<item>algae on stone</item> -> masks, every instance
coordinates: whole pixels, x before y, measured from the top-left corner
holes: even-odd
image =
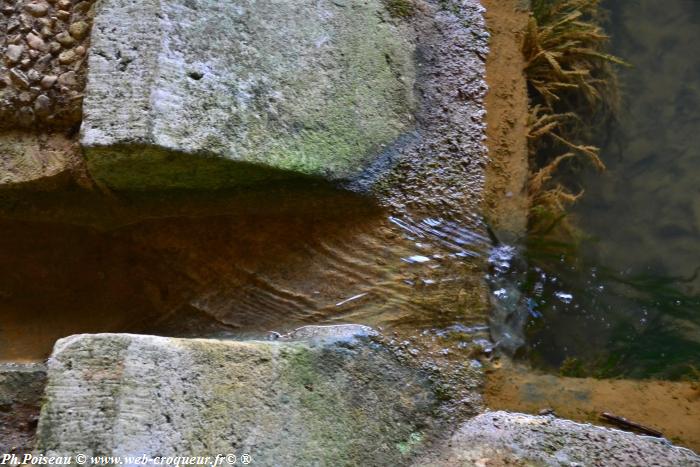
[[[49,380],[38,432],[38,449],[49,456],[81,452],[91,455],[174,455],[185,453],[204,456],[232,452],[251,454],[256,465],[363,465],[370,455],[373,465],[398,465],[422,445],[424,439],[435,433],[437,400],[430,380],[418,370],[399,362],[390,350],[366,337],[353,336],[357,329],[347,328],[333,336],[300,341],[225,341],[114,334],[73,336],[59,341],[49,362]]]
[[[153,183],[165,188],[179,187],[214,188],[222,181],[234,187],[248,175],[236,176],[238,165],[219,163],[214,159],[252,164],[264,168],[332,179],[346,178],[359,172],[368,161],[412,126],[416,104],[413,92],[415,76],[413,33],[407,24],[392,22],[383,1],[341,3],[332,1],[266,2],[239,0],[233,5],[206,0],[165,2],[145,1],[136,9],[128,0],[107,0],[99,5],[93,31],[82,138],[92,173],[109,186],[122,189],[143,189],[143,176],[153,175]],[[193,174],[188,166],[156,156],[163,150],[173,154],[176,160],[192,160]],[[134,166],[148,170],[143,175]]]

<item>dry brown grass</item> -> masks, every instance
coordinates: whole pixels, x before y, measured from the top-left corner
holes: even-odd
[[[599,149],[587,143],[598,126],[610,121],[616,113],[618,104],[617,85],[613,65],[624,64],[622,60],[604,52],[609,38],[600,26],[600,0],[532,0],[532,12],[523,46],[526,63],[525,71],[531,99],[529,143],[531,175],[529,182],[529,191],[533,207],[530,222],[530,233],[537,233],[545,229],[550,232],[552,219],[564,219],[567,207],[578,199],[584,191],[570,187],[572,183],[562,183],[559,176],[562,170],[570,171],[586,163],[601,171],[606,167],[599,156]],[[571,230],[564,221],[563,230]]]

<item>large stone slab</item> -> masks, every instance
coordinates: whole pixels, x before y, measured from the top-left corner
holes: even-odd
[[[178,455],[215,456],[219,454],[249,454],[256,465],[369,465],[364,461],[371,455],[371,465],[399,465],[431,435],[433,413],[438,403],[430,382],[420,373],[398,363],[393,354],[369,339],[370,329],[363,326],[308,328],[275,341],[224,341],[113,334],[72,336],[58,341],[49,363],[49,379],[39,425],[37,451],[49,455],[173,456]]]
[[[151,188],[220,188],[297,175],[319,176],[334,180],[355,174],[375,155],[412,126],[415,103],[413,92],[415,77],[412,31],[402,17],[412,10],[387,8],[382,0],[354,1],[321,0],[275,1],[159,0],[106,0],[98,3],[91,39],[82,138],[93,174],[112,187],[143,190]]]
[[[436,448],[435,453],[417,462],[416,466],[450,467],[482,465],[545,466],[647,466],[700,466],[700,456],[687,449],[676,447],[664,440],[547,416],[535,416],[504,412],[488,412],[476,417],[463,425],[442,448]]]

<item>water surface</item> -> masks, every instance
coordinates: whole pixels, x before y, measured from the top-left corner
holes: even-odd
[[[586,193],[571,215],[585,236],[579,245],[539,245],[535,238],[529,248],[515,252],[503,247],[494,252],[493,262],[501,267],[494,283],[496,314],[502,313],[500,338],[514,349],[524,340],[526,344],[518,349],[538,366],[572,375],[678,378],[700,378],[700,154],[700,2],[692,0],[617,0],[604,3],[611,14],[607,28],[612,37],[611,51],[633,65],[619,73],[622,102],[618,124],[598,141],[608,170],[603,174],[584,173],[583,183]],[[512,255],[523,254],[527,261],[510,261]]]

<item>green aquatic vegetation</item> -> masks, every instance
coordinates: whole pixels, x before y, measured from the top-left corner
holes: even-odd
[[[560,376],[571,377],[575,377],[579,378],[587,376],[587,371],[584,366],[582,361],[574,357],[567,357],[562,363],[559,369]]]
[[[626,64],[620,59],[604,52],[609,38],[601,27],[600,0],[532,0],[530,18],[522,48],[526,59],[525,73],[531,101],[529,121],[530,131],[528,136],[531,176],[529,182],[529,192],[533,207],[530,218],[530,231],[537,234],[550,227],[550,217],[560,217],[569,205],[576,202],[583,193],[582,189],[572,189],[577,180],[575,170],[585,162],[602,171],[606,167],[599,156],[599,149],[587,143],[597,127],[613,119],[618,107],[617,82],[613,68],[614,64]],[[556,229],[570,234],[572,230],[566,219],[560,219]]]
[[[393,17],[400,18],[407,18],[412,17],[415,13],[415,5],[412,0],[385,0],[386,7],[389,12]]]
[[[629,295],[634,297],[634,301],[640,310],[654,310],[641,332],[631,334],[628,326],[620,325],[613,335],[613,345],[609,350],[611,354],[618,357],[614,365],[610,365],[609,373],[627,373],[627,368],[638,368],[638,373],[629,376],[657,377],[674,380],[692,378],[694,374],[694,365],[700,365],[700,344],[692,334],[696,330],[700,329],[700,296],[683,291],[685,284],[695,281],[700,271],[696,270],[689,278],[645,274],[637,275],[630,278],[610,273],[610,280],[626,288]]]
[[[600,309],[609,309],[606,321],[610,327],[605,342],[599,342],[600,346],[592,348],[581,342],[571,342],[561,362],[555,367],[562,376],[605,378],[657,378],[675,380],[690,380],[699,379],[696,368],[700,366],[700,344],[697,340],[697,332],[700,328],[700,295],[692,291],[700,273],[700,268],[687,277],[672,276],[649,272],[630,275],[597,265],[594,283],[589,282],[590,266],[583,261],[570,261],[564,251],[576,247],[562,242],[554,246],[542,241],[544,249],[540,250],[533,246],[528,246],[528,262],[533,268],[522,282],[522,291],[533,300],[532,308],[545,317],[533,320],[528,325],[528,333],[532,342],[547,332],[545,328],[555,315],[569,314],[568,323],[582,323],[586,315],[600,316]],[[537,366],[552,368],[550,350],[543,350],[533,347],[527,350],[529,359]],[[575,304],[564,308],[552,296],[553,290],[565,290],[575,297]],[[542,272],[549,276],[557,276],[556,284],[539,295],[536,291]],[[605,295],[598,293],[598,285],[605,285]],[[569,266],[561,269],[562,257]]]

